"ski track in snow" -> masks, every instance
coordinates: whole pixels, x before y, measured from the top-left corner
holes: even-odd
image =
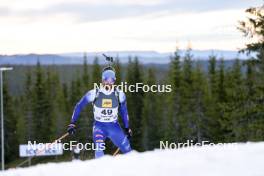
[[[27,168],[11,169],[0,173],[0,176],[82,176],[264,176],[264,142],[260,142],[258,143],[250,143],[238,144],[234,147],[212,146],[194,147],[171,150],[155,150],[142,153],[132,152],[126,155],[121,155],[114,157],[110,156],[106,156],[102,158],[85,161],[79,161],[55,163],[41,164]]]

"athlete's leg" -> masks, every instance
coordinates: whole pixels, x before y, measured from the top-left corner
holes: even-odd
[[[115,145],[120,149],[122,153],[127,153],[131,151],[131,148],[130,143],[119,124],[117,123],[111,123],[111,124],[107,130],[108,134],[108,136],[114,144]]]
[[[96,148],[95,153],[95,158],[98,158],[104,156],[104,151],[102,151],[106,148],[104,148],[105,144],[104,146],[104,141],[106,137],[106,135],[104,129],[100,123],[99,122],[95,122],[93,128],[93,140]]]

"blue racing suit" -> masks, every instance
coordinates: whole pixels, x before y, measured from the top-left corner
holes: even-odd
[[[96,146],[100,146],[102,147],[96,147],[95,154],[95,158],[102,157],[104,153],[101,143],[102,145],[107,137],[120,149],[122,153],[126,153],[131,151],[130,143],[127,137],[124,133],[118,122],[118,111],[120,114],[125,128],[129,128],[129,119],[126,102],[126,98],[125,93],[117,89],[113,89],[108,91],[103,88],[99,89],[95,89],[88,91],[76,105],[72,116],[71,123],[76,123],[77,120],[81,111],[87,104],[92,103],[93,105],[94,120],[93,129],[93,140]]]

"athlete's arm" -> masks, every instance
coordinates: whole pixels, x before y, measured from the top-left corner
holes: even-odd
[[[85,106],[90,103],[94,101],[95,97],[96,91],[94,88],[93,90],[91,90],[85,94],[77,104],[76,104],[72,115],[71,122],[72,123],[74,124],[78,120],[80,113]]]
[[[129,119],[128,112],[127,108],[126,97],[124,92],[120,91],[119,94],[120,110],[120,114],[125,128],[129,128]]]

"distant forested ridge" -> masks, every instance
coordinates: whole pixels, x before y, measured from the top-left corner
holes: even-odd
[[[78,52],[76,53],[49,54],[27,54],[5,55],[0,55],[0,64],[23,65],[35,65],[39,62],[44,65],[73,65],[79,64],[79,65],[83,63],[83,53]],[[103,53],[113,57],[118,57],[121,63],[126,64],[129,60],[131,58],[137,57],[142,64],[169,64],[170,58],[173,53],[169,52],[163,53],[152,51],[115,51],[111,52],[89,52],[84,54],[87,56],[87,63],[92,64],[95,57],[97,56],[99,64],[103,64],[104,60]],[[235,51],[219,50],[193,50],[192,53],[195,57],[192,59],[197,60],[208,60],[208,55],[214,55],[218,57],[223,57],[227,60],[232,60],[238,57],[241,59],[246,59],[249,57],[245,54]],[[179,55],[183,56],[186,50],[180,50]]]
[[[15,69],[13,71],[8,73],[6,76],[8,79],[8,84],[10,89],[10,93],[15,96],[20,95],[23,93],[24,89],[25,88],[24,83],[26,79],[26,74],[25,74],[28,70],[32,70],[36,67],[36,63],[35,65],[16,65],[4,64],[10,66],[11,66]],[[83,74],[83,68],[84,58],[82,58],[82,64],[68,64],[64,65],[56,64],[48,64],[48,65],[40,63],[43,69],[46,70],[56,71],[62,83],[70,84],[72,80],[73,80],[77,77]],[[157,80],[164,79],[164,78],[169,70],[170,64],[144,64],[140,63],[144,69],[153,68],[154,68],[157,75]],[[207,60],[198,60],[192,63],[194,67],[198,61],[202,69],[206,72],[208,71],[209,60],[209,56]],[[226,69],[231,68],[234,63],[235,63],[235,59],[231,60],[224,60],[224,64]],[[98,62],[101,68],[105,66],[106,64],[105,60],[102,58],[97,60],[99,61]],[[93,64],[87,64],[88,71],[88,74],[91,74]],[[125,63],[121,65],[123,69],[123,73],[124,75],[128,64],[128,63]],[[220,61],[219,58],[216,62],[216,66],[220,64]],[[87,59],[89,58],[86,57],[86,63],[88,63],[88,60],[91,60],[92,58]],[[242,66],[242,71],[245,72],[245,68],[246,67]],[[122,59],[118,59],[119,61]],[[95,59],[94,57],[93,60]]]

